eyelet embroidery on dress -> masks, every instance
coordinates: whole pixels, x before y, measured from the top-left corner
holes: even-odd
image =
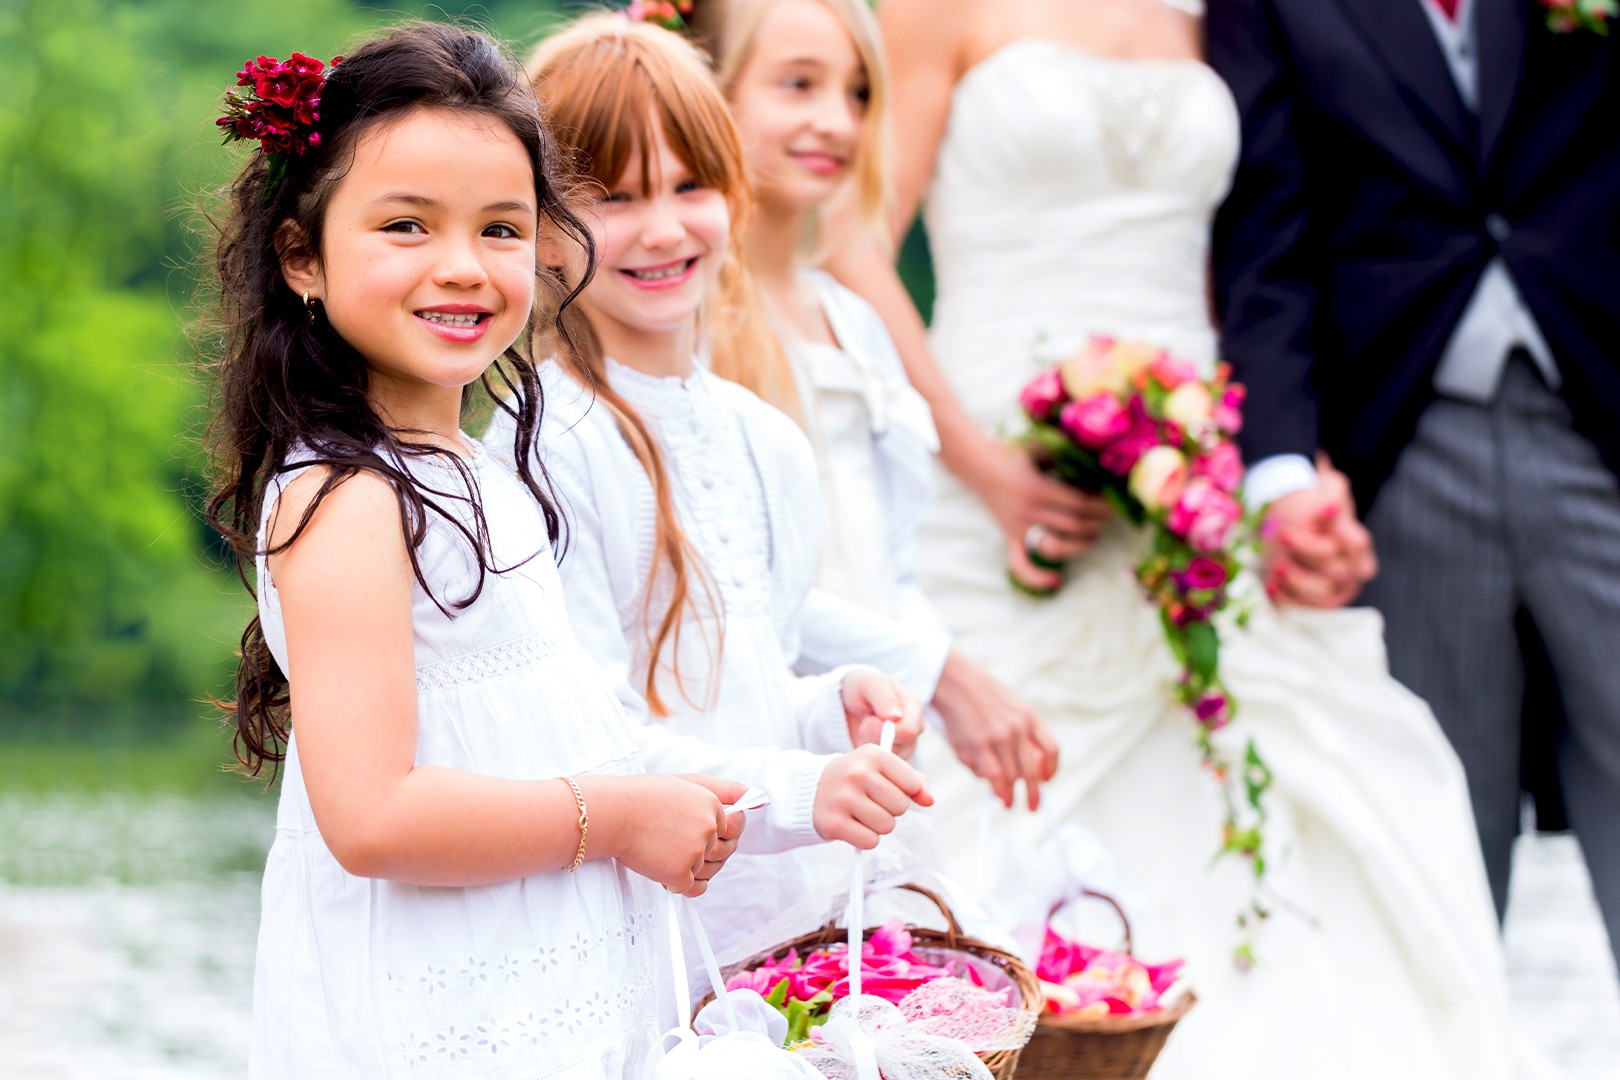
[[[560,638],[549,634],[533,634],[486,649],[449,658],[419,667],[416,672],[416,682],[419,690],[441,690],[485,680],[503,674],[534,666],[557,654],[565,644]]]
[[[566,947],[544,946],[491,960],[468,957],[462,963],[444,967],[427,963],[419,974],[386,973],[386,981],[397,1002],[399,1016],[413,1019],[454,1018],[434,1031],[408,1027],[400,1033],[399,1059],[409,1071],[477,1076],[491,1058],[510,1058],[515,1051],[556,1049],[576,1053],[587,1043],[607,1042],[633,1049],[654,1029],[659,1000],[655,956],[638,954],[638,946],[649,941],[658,916],[652,910],[629,914],[627,923],[591,937],[577,931]],[[592,983],[590,967],[611,969],[618,984],[613,994]],[[577,982],[564,971],[581,970],[583,977]]]

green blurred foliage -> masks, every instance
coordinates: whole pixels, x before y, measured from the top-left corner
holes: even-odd
[[[147,729],[153,716],[178,730],[204,709],[197,701],[227,688],[234,644],[252,606],[198,515],[207,466],[199,438],[207,419],[197,343],[186,334],[208,238],[197,208],[243,161],[243,148],[220,149],[212,118],[243,59],[259,54],[333,56],[367,30],[410,16],[466,16],[519,45],[529,45],[556,16],[556,5],[536,3],[385,8],[340,0],[279,0],[272,4],[200,4],[186,0],[0,0],[0,271],[14,295],[0,310],[0,735],[42,730],[74,738],[121,727]]]

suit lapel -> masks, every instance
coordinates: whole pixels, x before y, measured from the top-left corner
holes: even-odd
[[[1529,0],[1474,0],[1477,36],[1479,44],[1479,90],[1480,160],[1482,168],[1489,163],[1492,152],[1499,142],[1516,95],[1525,61],[1529,32]]]
[[[1371,52],[1388,67],[1410,101],[1463,153],[1472,156],[1475,145],[1474,123],[1458,92],[1451,71],[1433,29],[1420,5],[1428,0],[1336,0]],[[1475,0],[1483,4],[1511,4],[1515,0]]]

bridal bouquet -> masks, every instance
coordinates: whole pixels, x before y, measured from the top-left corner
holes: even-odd
[[[1101,493],[1124,518],[1147,530],[1152,540],[1135,573],[1147,600],[1159,610],[1165,637],[1182,670],[1176,694],[1195,721],[1202,761],[1219,782],[1226,817],[1219,852],[1249,859],[1257,884],[1265,876],[1263,798],[1272,776],[1251,739],[1236,767],[1211,738],[1235,716],[1236,706],[1219,675],[1220,634],[1214,618],[1234,605],[1229,589],[1245,551],[1254,546],[1258,522],[1244,512],[1241,496],[1244,468],[1233,438],[1241,427],[1244,392],[1223,363],[1212,379],[1203,379],[1194,365],[1153,346],[1098,337],[1091,340],[1074,355],[1037,375],[1019,394],[1030,427],[1021,439],[1043,468],[1075,487]],[[1240,927],[1267,914],[1257,900],[1239,918]],[[1238,960],[1249,959],[1244,945]]]

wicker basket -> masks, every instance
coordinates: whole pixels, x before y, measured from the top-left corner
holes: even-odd
[[[950,909],[937,894],[919,885],[907,884],[900,887],[920,894],[934,903],[945,917],[947,929],[943,931],[921,927],[909,927],[915,950],[926,952],[935,950],[963,953],[990,964],[1004,972],[1021,994],[1023,1010],[1033,1013],[1040,1012],[1044,1000],[1035,975],[1016,956],[965,934]],[[727,967],[724,972],[728,979],[737,972],[757,967],[794,948],[802,952],[848,942],[848,930],[833,923],[825,927],[799,936],[771,950]],[[1020,1061],[1020,1050],[1010,1050],[979,1054],[980,1059],[996,1080],[1011,1080]],[[712,992],[697,1004],[699,1010],[714,999]],[[873,929],[868,929],[865,936],[870,937]]]
[[[1078,1018],[1042,1014],[1033,1037],[1024,1049],[1019,1064],[1019,1080],[1143,1080],[1177,1022],[1181,1019],[1197,1000],[1190,991],[1171,1007],[1151,1012],[1100,1017]],[[1110,896],[1087,889],[1083,895],[1103,900],[1114,908],[1124,929],[1125,953],[1134,955],[1129,921],[1120,905]]]

